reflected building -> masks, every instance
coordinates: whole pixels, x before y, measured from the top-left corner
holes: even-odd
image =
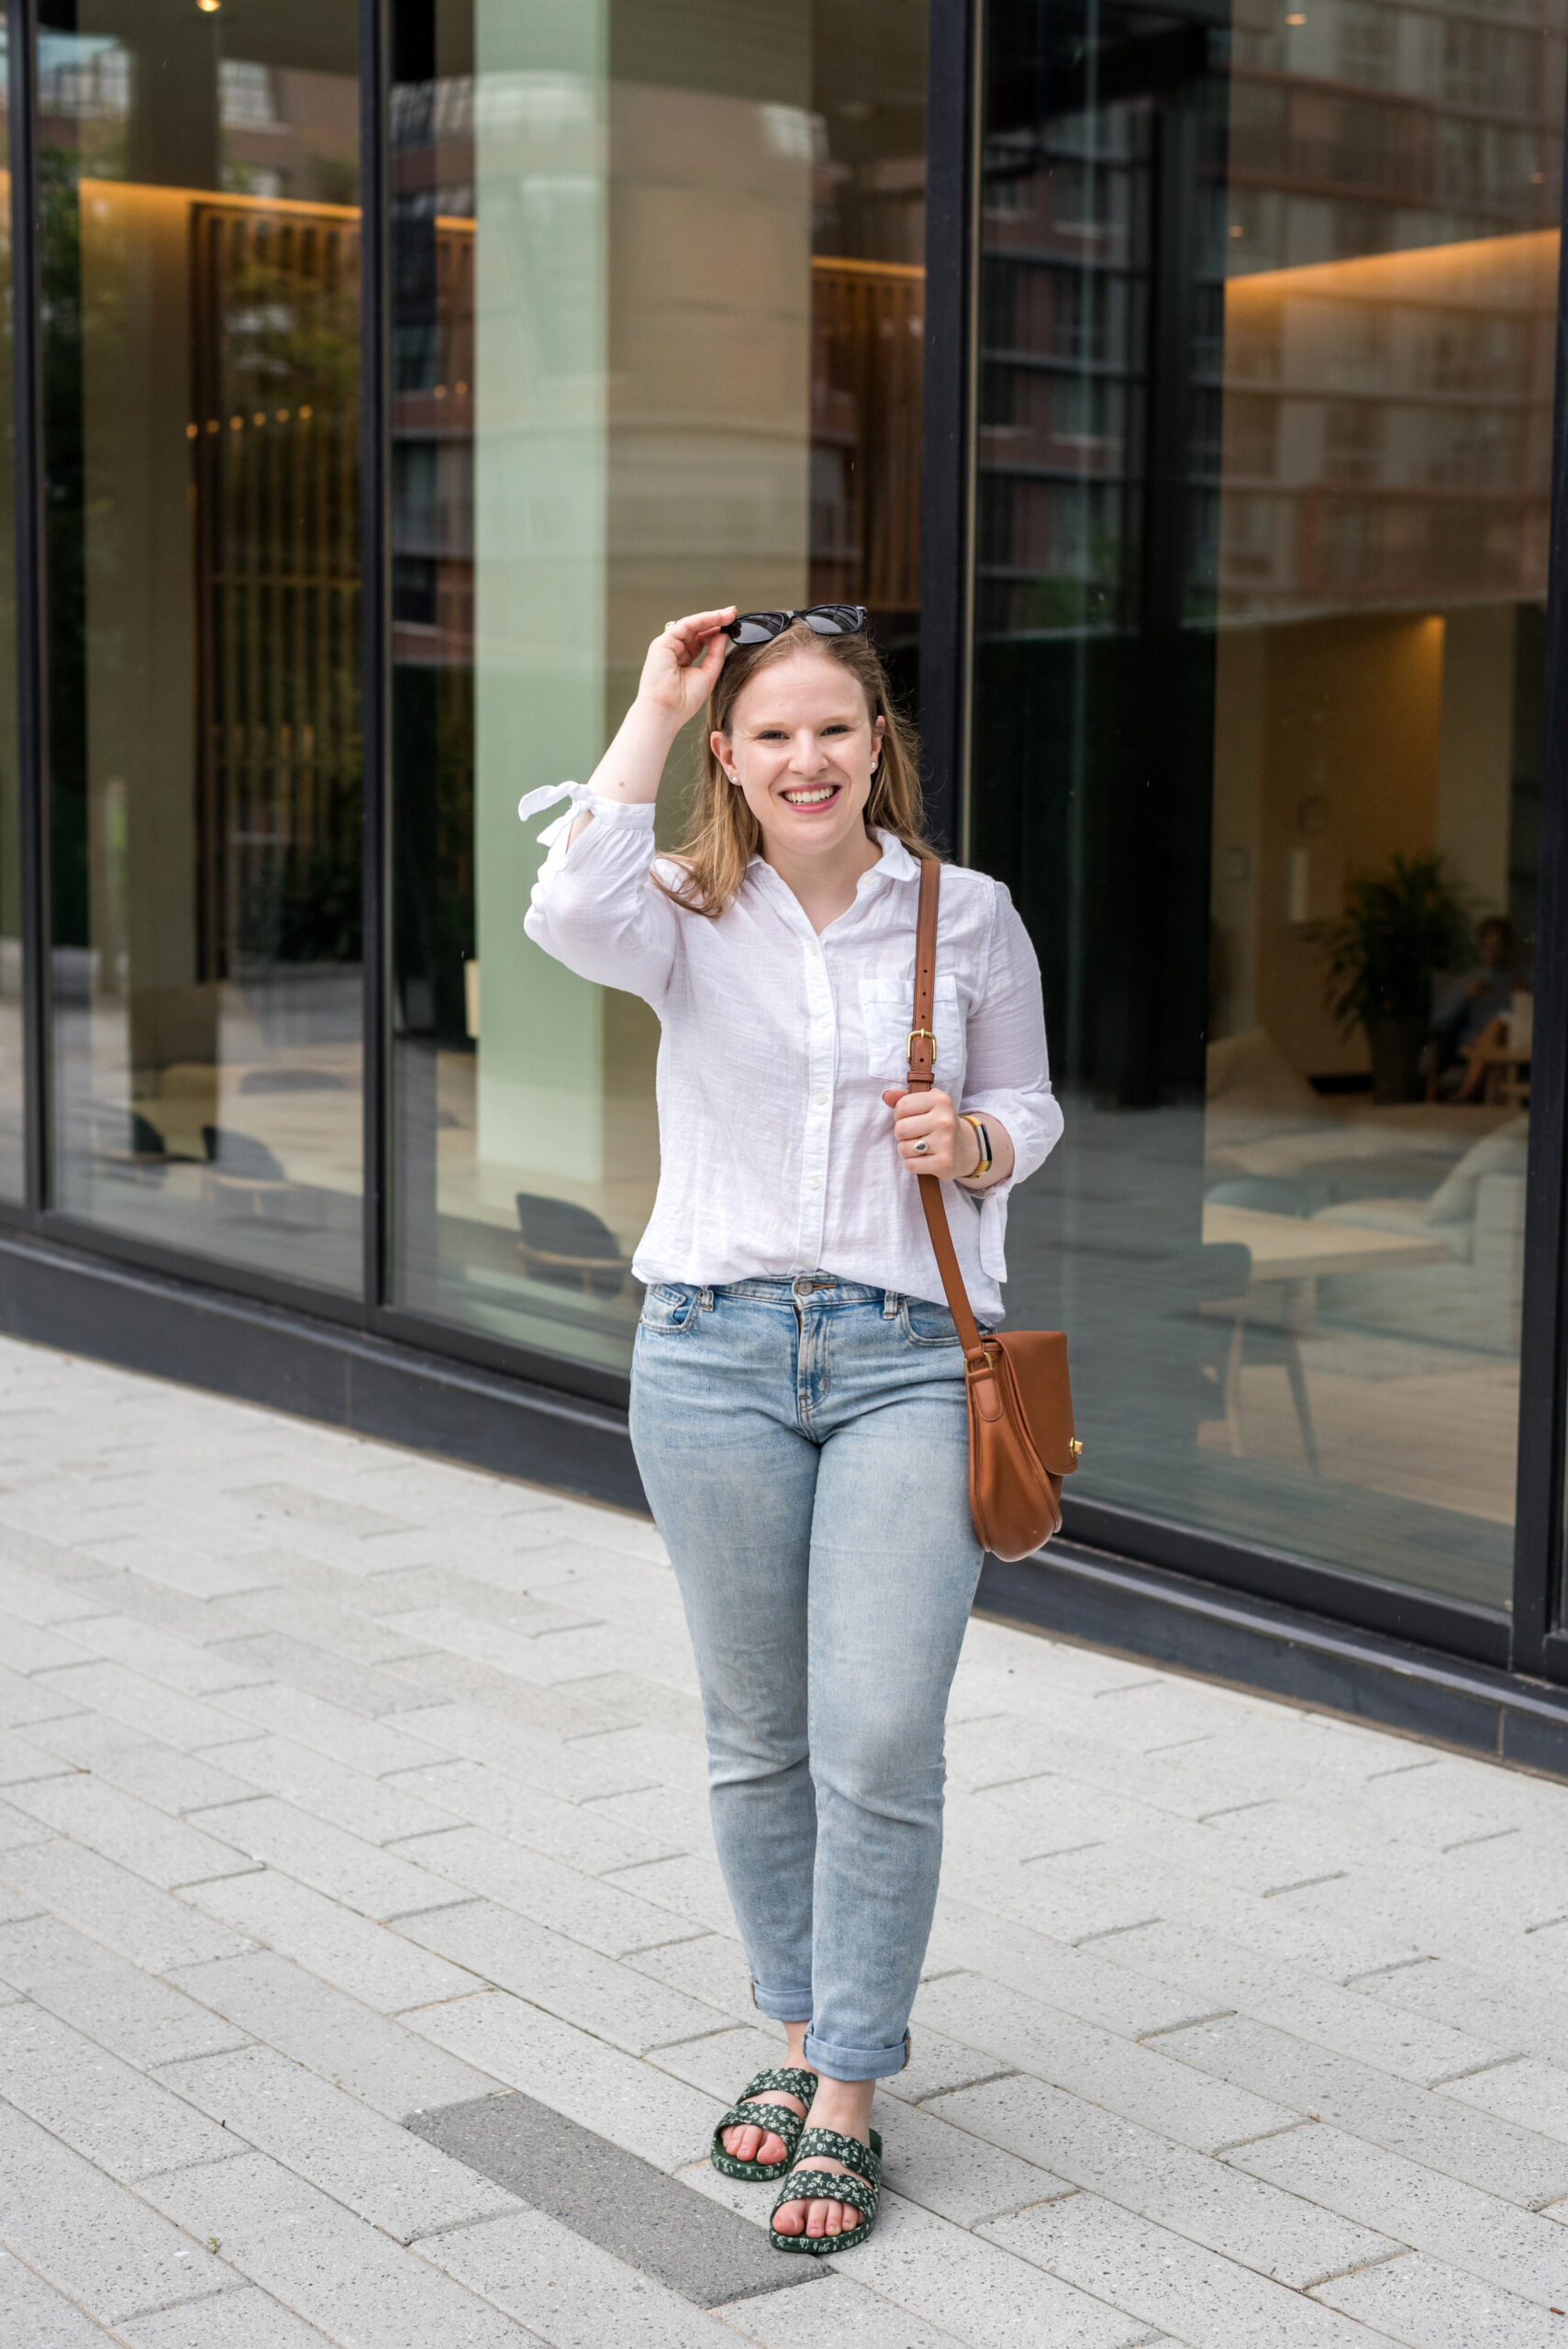
[[[1422,1032],[1451,982],[1439,966],[1404,974],[1404,1039],[1334,1015],[1328,933],[1415,858],[1459,922],[1505,918],[1521,1007],[1535,952],[1565,17],[1556,4],[1485,16],[1360,0],[1092,16],[1023,1],[993,13],[984,153],[977,517],[975,855],[1012,882],[1041,947],[1058,1076],[1073,1097],[1056,1178],[1018,1202],[1031,1301],[1091,1339],[1082,1384],[1113,1430],[1092,1489],[1117,1547],[1121,1510],[1154,1510],[1233,1539],[1308,1549],[1367,1580],[1505,1608],[1512,1583],[1529,1059],[1480,1073],[1471,1099]],[[1484,1427],[1485,1470],[1454,1473]]]

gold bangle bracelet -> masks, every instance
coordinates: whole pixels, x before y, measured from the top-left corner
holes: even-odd
[[[975,1133],[980,1156],[975,1169],[962,1180],[973,1181],[989,1174],[995,1163],[988,1132],[979,1116],[973,1113],[961,1113],[962,1121],[969,1123]]]

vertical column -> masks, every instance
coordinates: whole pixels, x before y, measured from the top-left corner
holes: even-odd
[[[1514,1565],[1512,1665],[1518,1670],[1539,1674],[1546,1660],[1548,1634],[1562,1615],[1565,1395],[1565,1210],[1568,1207],[1568,239],[1561,246],[1553,415],[1553,458],[1543,754],[1539,841],[1540,865],[1532,1072],[1520,1341],[1520,1401]]]
[[[23,994],[27,1208],[37,1216],[50,1204],[49,951],[48,766],[44,729],[42,510],[35,142],[37,83],[33,0],[9,0],[7,25],[13,325],[15,513],[17,536],[17,650],[22,889]]]
[[[390,66],[386,0],[360,0],[360,150],[361,310],[361,604],[363,856],[363,1302],[373,1311],[384,1299],[391,1206],[389,1184],[392,1157],[387,1124],[390,979],[388,806],[390,788],[388,697],[389,610],[388,373],[388,245],[387,97]]]
[[[559,0],[522,12],[505,0],[476,0],[474,157],[476,200],[474,526],[474,837],[477,956],[480,968],[478,1154],[482,1169],[537,1168],[595,1182],[603,1176],[604,999],[525,939],[521,922],[540,854],[516,818],[518,794],[538,784],[586,775],[602,751],[606,647],[606,404],[608,0]]]
[[[974,244],[977,221],[979,65],[983,0],[938,0],[929,13],[927,219],[919,702],[928,813],[937,842],[962,852],[968,730],[973,484],[973,385],[976,321]]]

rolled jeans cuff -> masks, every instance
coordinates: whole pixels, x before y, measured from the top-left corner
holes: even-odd
[[[827,2077],[842,2081],[873,2080],[895,2075],[906,2065],[909,2056],[909,2037],[907,2032],[894,2046],[876,2049],[859,2049],[828,2043],[808,2032],[803,2043],[806,2065]]]
[[[753,1979],[751,1985],[752,2003],[758,2010],[772,2020],[786,2023],[796,2023],[809,2020],[812,2009],[812,1997],[809,1986],[796,1991],[776,1990]]]

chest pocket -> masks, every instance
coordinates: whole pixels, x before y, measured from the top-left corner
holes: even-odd
[[[913,997],[913,964],[902,976],[878,972],[861,980],[861,1000],[868,1063],[866,1072],[882,1089],[906,1081],[906,1052]],[[964,1005],[952,974],[938,973],[934,994],[933,1032],[936,1038],[935,1085],[956,1099],[962,1097],[966,1060],[966,1018]]]

